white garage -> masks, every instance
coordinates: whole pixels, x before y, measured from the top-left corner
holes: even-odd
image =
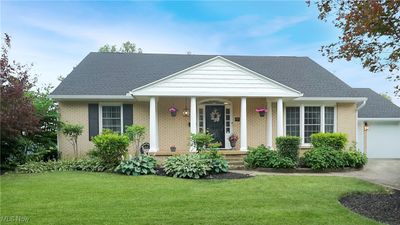
[[[382,120],[366,120],[364,121],[359,121],[359,137],[360,149],[366,151],[368,158],[400,158],[400,121]]]
[[[381,158],[392,159],[396,158],[400,159],[400,108],[380,95],[369,89],[357,89],[362,95],[368,98],[366,105],[362,106],[358,113],[358,131],[357,144],[359,149],[367,153],[368,158]]]

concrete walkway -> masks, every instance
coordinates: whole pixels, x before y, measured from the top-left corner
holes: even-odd
[[[234,170],[230,172],[244,173],[252,175],[269,175],[304,176],[338,176],[353,177],[365,180],[374,183],[383,185],[400,190],[400,159],[369,159],[368,163],[362,170],[358,171],[346,172],[316,173],[281,173],[265,172],[242,170]]]

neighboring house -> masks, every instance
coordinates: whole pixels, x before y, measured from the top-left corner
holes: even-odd
[[[301,149],[310,148],[310,135],[319,132],[342,132],[347,134],[350,142],[358,142],[357,127],[358,120],[357,114],[364,115],[361,108],[374,107],[375,100],[371,106],[365,104],[370,95],[363,95],[359,89],[354,89],[307,57],[232,56],[159,54],[94,53],[90,53],[64,80],[54,91],[51,97],[58,101],[62,121],[85,126],[83,134],[78,140],[81,153],[85,153],[94,146],[89,140],[106,128],[122,133],[125,126],[133,123],[145,125],[148,129],[148,134],[144,140],[150,143],[150,151],[162,155],[170,154],[170,146],[176,146],[177,152],[186,152],[190,150],[189,142],[190,134],[208,131],[221,143],[223,149],[231,149],[228,139],[232,132],[240,136],[236,149],[245,152],[249,146],[257,146],[263,144],[274,147],[276,136],[292,135],[302,137]],[[71,147],[64,135],[59,135],[59,147],[65,157],[73,155]],[[265,117],[261,117],[255,110],[260,107],[266,107],[268,111]],[[177,116],[173,117],[168,109],[175,106],[178,110]],[[394,110],[393,118],[400,118],[399,110]],[[380,116],[378,108],[378,114],[370,115],[376,118]]]

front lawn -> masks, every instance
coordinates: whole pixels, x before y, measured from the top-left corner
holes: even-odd
[[[337,177],[293,176],[259,176],[254,178],[237,180],[191,180],[154,176],[145,176],[135,177],[104,173],[68,172],[54,172],[41,174],[13,174],[1,176],[1,219],[10,216],[18,216],[30,218],[26,224],[169,224],[177,225],[182,224],[323,224],[377,224],[376,222],[353,213],[341,205],[338,200],[341,195],[350,192],[365,192],[384,191],[381,187],[362,181],[351,178]]]

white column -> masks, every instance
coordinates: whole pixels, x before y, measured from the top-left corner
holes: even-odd
[[[240,132],[240,136],[241,142],[240,140],[241,145],[240,150],[243,151],[247,151],[247,112],[247,104],[246,97],[242,97],[241,100],[241,112],[240,125],[241,123]]]
[[[196,115],[197,110],[196,97],[191,97],[190,112],[190,133],[193,134],[197,133],[197,113]],[[191,144],[190,151],[196,151],[195,147]]]
[[[268,112],[267,113],[267,147],[272,147],[273,138],[272,137],[272,131],[273,133],[272,124],[272,104],[270,100],[268,100],[267,105]]]
[[[284,135],[283,130],[283,101],[280,97],[277,102],[277,137],[282,136]]]
[[[150,152],[155,152],[159,151],[158,138],[158,118],[157,101],[156,97],[151,97],[150,100],[150,123],[149,127],[150,141]]]

